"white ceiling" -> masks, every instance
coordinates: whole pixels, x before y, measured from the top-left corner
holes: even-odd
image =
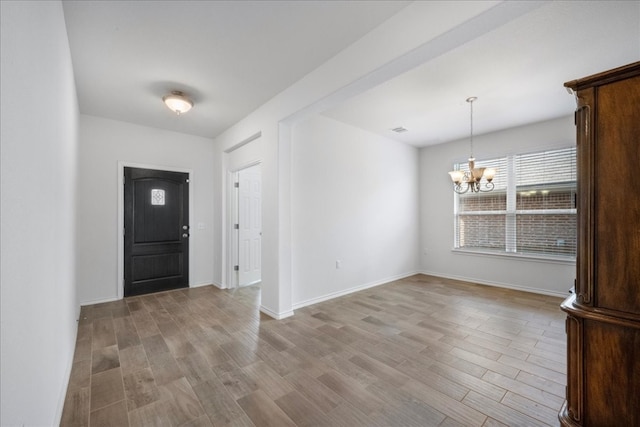
[[[473,105],[474,135],[541,121],[572,114],[575,108],[575,101],[562,85],[566,82],[640,60],[640,2],[578,1],[553,1],[454,50],[323,113],[330,117],[415,146],[423,146],[455,140],[469,135],[470,109],[466,99],[472,95],[478,98]],[[399,126],[406,128],[407,132],[398,134],[389,130]]]
[[[86,1],[63,1],[81,113],[213,138],[360,38],[410,3],[405,1]],[[553,1],[466,44],[324,112],[326,116],[418,147],[458,139],[469,134],[469,108],[465,100],[469,96],[479,97],[474,106],[474,132],[478,134],[571,114],[576,104],[563,87],[563,82],[640,60],[640,1]],[[161,97],[172,90],[181,90],[191,96],[197,106],[187,114],[177,117],[162,104]],[[399,135],[389,130],[399,125],[410,130]]]
[[[313,70],[410,3],[405,1],[70,1],[64,0],[63,5],[81,113],[208,137],[214,137]],[[188,114],[178,117],[165,107],[160,98],[172,90],[182,90],[193,99],[195,106]]]

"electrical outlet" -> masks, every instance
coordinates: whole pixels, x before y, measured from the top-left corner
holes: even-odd
[[[341,267],[341,262],[340,260],[336,260],[335,264],[336,268],[336,269],[340,269]]]

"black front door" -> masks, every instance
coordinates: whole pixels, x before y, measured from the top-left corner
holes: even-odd
[[[186,287],[189,280],[188,262],[189,248],[188,181],[189,175],[184,173],[125,167],[124,172],[124,288],[124,297]]]

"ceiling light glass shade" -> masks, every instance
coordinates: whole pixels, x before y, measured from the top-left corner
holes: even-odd
[[[484,171],[484,176],[487,181],[491,182],[495,176],[496,172],[496,169],[494,168],[486,168]]]
[[[450,171],[449,173],[453,182],[457,184],[461,183],[464,177],[464,173],[461,171]]]
[[[163,97],[163,100],[167,107],[179,115],[188,112],[193,106],[193,102],[188,98],[180,91],[173,91],[172,93]]]
[[[472,176],[475,181],[479,182],[482,178],[483,177],[485,168],[479,168],[481,167],[477,168],[473,168],[471,172],[472,172]]]

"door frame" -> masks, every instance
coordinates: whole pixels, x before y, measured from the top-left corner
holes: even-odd
[[[117,232],[118,236],[117,259],[117,276],[116,280],[117,286],[117,299],[124,299],[124,167],[160,170],[164,171],[186,173],[189,175],[189,219],[189,224],[193,225],[193,201],[194,197],[193,176],[193,170],[188,168],[176,167],[162,165],[141,163],[122,161],[118,161],[117,181],[118,191],[118,220]],[[188,286],[191,287],[192,277],[192,256],[189,256],[189,281]],[[189,237],[189,253],[193,254],[193,239]],[[189,231],[193,237],[194,227]]]
[[[238,193],[235,186],[239,172],[245,169],[262,164],[262,160],[255,160],[232,169],[227,170],[226,200],[227,209],[225,231],[226,229],[226,265],[225,269],[226,273],[226,289],[232,289],[238,287],[239,281],[239,274],[233,269],[238,261],[239,242],[238,237],[239,233],[235,230],[234,226],[238,220],[238,210],[239,206]]]

